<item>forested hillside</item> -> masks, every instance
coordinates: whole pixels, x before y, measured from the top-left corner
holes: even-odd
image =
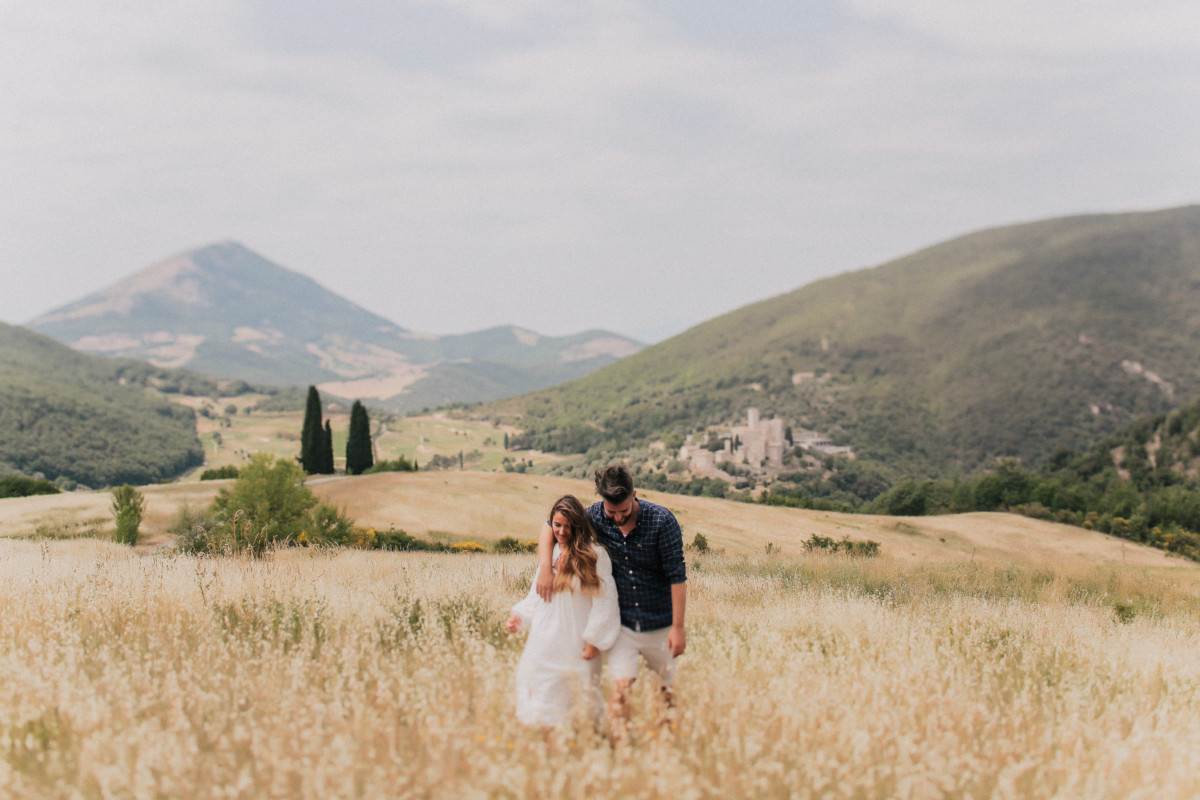
[[[128,482],[141,483],[167,480],[202,461],[202,450],[196,436],[194,414],[190,409],[155,398],[145,387],[152,385],[166,391],[210,392],[215,388],[207,379],[137,363],[80,354],[47,337],[22,328],[0,323],[0,469],[73,481],[92,487]]]
[[[964,474],[1009,457],[1031,466],[1045,465],[1058,450],[1083,448],[1143,416],[1167,411],[1200,389],[1200,206],[1153,212],[1072,217],[998,228],[967,235],[873,268],[830,278],[726,314],[577,381],[483,409],[483,413],[506,417],[526,429],[521,444],[552,450],[611,455],[664,439],[670,444],[709,425],[729,424],[750,405],[853,447],[860,464],[876,464],[892,477]]]

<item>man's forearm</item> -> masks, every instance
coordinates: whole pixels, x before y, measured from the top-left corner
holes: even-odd
[[[687,583],[671,584],[672,612],[672,626],[678,628],[684,628],[686,611]]]
[[[549,525],[544,525],[538,539],[538,566],[539,574],[548,574],[551,569],[553,546],[553,532]]]

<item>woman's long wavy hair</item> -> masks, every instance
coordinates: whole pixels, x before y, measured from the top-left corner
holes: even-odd
[[[552,525],[555,514],[561,514],[567,519],[570,532],[562,548],[567,555],[554,579],[555,591],[571,591],[575,588],[573,578],[578,577],[580,590],[586,594],[596,594],[601,587],[597,571],[597,555],[593,547],[597,537],[592,524],[580,501],[574,495],[567,495],[558,499],[551,508],[548,520]]]

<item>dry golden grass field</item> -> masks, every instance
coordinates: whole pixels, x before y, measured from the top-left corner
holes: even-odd
[[[701,531],[719,552],[689,555],[689,646],[680,666],[676,727],[662,729],[651,678],[639,682],[631,736],[616,746],[586,722],[547,738],[516,723],[511,692],[521,642],[500,630],[507,608],[528,589],[532,556],[285,550],[261,560],[186,557],[171,553],[163,529],[180,504],[205,502],[217,487],[193,482],[146,489],[151,545],[134,550],[96,539],[25,539],[34,530],[105,529],[107,494],[86,493],[0,501],[0,766],[0,797],[913,797],[1196,797],[1200,790],[1200,567],[1096,533],[997,513],[914,519],[852,516],[649,493],[678,512],[688,538]],[[526,475],[437,471],[315,481],[312,489],[366,524],[454,538],[533,537],[549,502],[568,490],[589,497],[586,483]],[[799,542],[813,532],[882,542],[879,558],[806,554]]]
[[[688,650],[680,665],[675,729],[661,728],[651,678],[638,682],[631,734],[616,746],[585,722],[548,739],[517,724],[510,692],[521,643],[500,630],[506,609],[527,590],[532,557],[297,550],[275,552],[262,561],[142,554],[98,540],[8,540],[0,548],[0,795],[7,797],[683,797],[973,797],[1186,798],[1200,794],[1200,610],[1194,593],[1163,573],[1111,563],[1009,567],[966,561],[921,566],[887,557],[691,555]]]

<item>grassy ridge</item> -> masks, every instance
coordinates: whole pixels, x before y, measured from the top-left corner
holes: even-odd
[[[1200,387],[1200,366],[1195,343],[1200,327],[1200,206],[1145,213],[1065,218],[989,230],[958,238],[877,267],[831,278],[721,316],[578,381],[485,409],[520,419],[529,446],[558,451],[619,450],[733,420],[749,405],[833,435],[836,441],[853,445],[861,457],[903,474],[943,474],[974,469],[1001,455],[1040,465],[1061,449],[1079,449],[1142,415],[1163,412]]]

